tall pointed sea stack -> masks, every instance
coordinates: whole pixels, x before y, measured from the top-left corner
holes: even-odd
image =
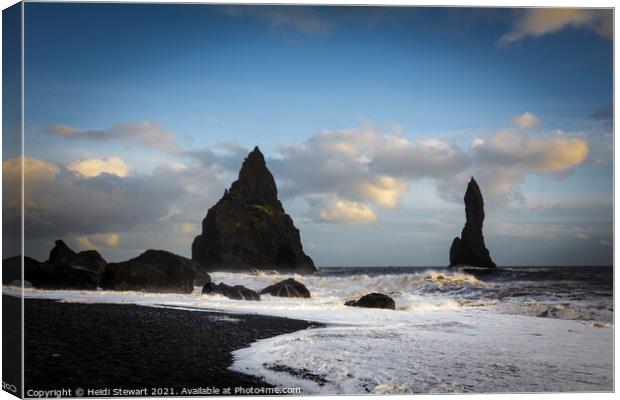
[[[283,272],[312,273],[316,271],[312,259],[304,253],[300,238],[299,230],[295,227],[291,218],[284,210],[277,196],[277,189],[273,176],[267,168],[262,152],[256,146],[243,162],[238,178],[215,205],[209,209],[202,223],[202,233],[194,239],[192,246],[192,259],[202,264],[210,271],[227,271],[240,272],[258,269],[275,270]]]
[[[466,215],[466,222],[460,237],[454,238],[450,250],[450,266],[457,266],[461,265],[488,268],[495,268],[496,266],[492,260],[488,250],[485,245],[482,232],[484,217],[485,219],[483,198],[477,183],[472,176],[464,198]]]

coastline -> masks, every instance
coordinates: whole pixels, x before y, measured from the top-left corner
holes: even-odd
[[[52,300],[25,299],[25,336],[25,391],[69,389],[71,393],[63,393],[63,397],[74,397],[76,388],[84,390],[83,397],[109,397],[113,394],[103,389],[118,390],[113,396],[169,395],[182,396],[227,394],[226,390],[230,388],[230,395],[242,389],[244,394],[267,394],[262,391],[274,387],[257,377],[228,370],[233,361],[232,352],[246,347],[259,340],[310,328],[316,324],[288,318],[155,308],[137,305],[60,303]],[[5,296],[4,300],[16,302],[20,299]]]
[[[220,321],[217,340],[201,339],[198,345],[217,350],[222,340],[234,340],[253,327],[244,321],[250,317],[271,320],[270,328],[279,327],[278,321],[312,321],[318,325],[306,323],[261,336],[251,332],[244,343],[230,347],[233,360],[217,367],[238,387],[239,376],[231,377],[230,373],[240,372],[243,379],[257,377],[263,389],[266,381],[277,388],[300,388],[302,394],[376,394],[613,391],[613,355],[607,350],[613,346],[613,307],[611,300],[610,270],[599,273],[587,269],[576,275],[549,268],[507,272],[497,279],[479,280],[467,274],[429,270],[384,274],[378,266],[376,271],[364,270],[347,274],[306,276],[300,279],[314,295],[309,299],[282,298],[266,295],[259,301],[235,301],[222,296],[204,295],[196,288],[192,294],[148,293],[143,292],[24,290],[26,301],[61,301],[53,304],[69,318],[79,318],[98,305],[103,306],[104,323],[90,319],[85,329],[98,330],[106,321],[133,325],[122,329],[124,335],[143,335],[150,346],[153,326],[127,317],[119,322],[109,312],[111,305],[125,316],[130,308],[160,311],[155,316],[159,346],[181,343],[184,352],[165,349],[168,357],[186,369],[185,360],[196,366],[190,342],[169,336],[158,324],[168,320],[181,332],[194,331],[196,327],[175,322],[179,312],[207,315],[206,321],[197,326],[210,330]],[[397,304],[396,310],[345,307],[343,301],[376,289],[391,293]],[[214,273],[213,280],[253,288],[264,287],[282,278],[269,275]],[[85,350],[96,348],[90,344],[83,349],[89,365],[115,365],[109,360],[100,360]],[[71,337],[89,338],[90,333],[71,328]],[[63,339],[66,328],[49,332]],[[199,376],[199,388],[211,387]],[[146,340],[132,338],[133,347]],[[196,392],[188,395],[203,395],[219,393]],[[35,307],[44,312],[42,304],[34,302]],[[225,387],[218,377],[216,387]],[[214,373],[206,369],[206,374],[213,378]],[[319,325],[320,329],[302,329]],[[108,336],[102,340],[118,341]]]

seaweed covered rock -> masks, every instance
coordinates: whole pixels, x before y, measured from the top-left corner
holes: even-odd
[[[269,294],[273,296],[283,297],[304,298],[310,298],[311,295],[308,289],[301,283],[297,281],[292,278],[289,278],[269,286],[264,289],[259,293],[264,294]]]
[[[260,301],[260,295],[254,291],[244,286],[240,285],[230,286],[223,283],[216,284],[211,282],[209,282],[204,285],[202,292],[204,294],[219,294],[234,300],[245,300]]]
[[[450,267],[467,266],[471,266],[485,268],[495,268],[496,264],[492,260],[489,252],[485,245],[482,231],[484,218],[485,218],[483,198],[479,186],[472,176],[469,183],[464,197],[466,216],[466,222],[460,237],[454,238],[450,250]]]
[[[123,291],[127,290],[163,293],[192,293],[195,276],[195,270],[199,268],[193,260],[162,250],[148,250],[139,256],[124,262],[108,264],[101,279],[100,285],[103,289]]]
[[[356,300],[352,300],[345,302],[345,305],[354,307],[373,308],[388,309],[395,310],[395,301],[390,297],[386,295],[379,293],[371,293],[361,297],[360,299]]]
[[[304,253],[300,238],[299,230],[295,227],[290,216],[286,214],[277,195],[277,188],[273,177],[267,167],[263,156],[257,146],[245,159],[239,173],[238,180],[234,182],[217,203],[209,209],[202,223],[202,233],[194,239],[192,246],[192,259],[203,265],[210,271],[249,272],[255,270],[275,270],[279,272],[312,273],[316,271],[312,259]]]

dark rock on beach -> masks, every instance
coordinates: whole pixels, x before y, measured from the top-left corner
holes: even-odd
[[[12,256],[2,260],[2,280],[3,284],[12,284],[17,281],[21,281],[22,277],[21,266],[21,256]],[[25,270],[32,270],[42,264],[38,261],[29,257],[24,257],[24,266]]]
[[[372,293],[363,296],[358,300],[352,300],[345,302],[345,306],[372,308],[388,309],[395,310],[396,307],[395,302],[392,298],[386,295],[378,293]]]
[[[496,264],[492,260],[489,252],[485,245],[482,231],[484,218],[485,218],[483,198],[479,186],[472,176],[468,185],[464,199],[466,212],[466,222],[460,237],[455,237],[450,249],[450,267],[469,266],[488,268],[495,268]]]
[[[258,269],[275,270],[281,272],[312,273],[316,271],[312,259],[304,253],[300,238],[299,230],[295,227],[290,216],[286,214],[278,198],[275,180],[267,167],[261,151],[256,147],[243,162],[238,178],[215,205],[209,209],[202,223],[202,233],[194,239],[192,246],[192,259],[203,265],[210,271],[248,272]]]
[[[100,278],[100,273],[84,267],[61,264],[55,264],[48,262],[40,262],[29,257],[24,257],[24,285],[42,289],[71,290],[92,290],[96,289]],[[15,256],[3,260],[3,284],[21,285],[21,256]]]
[[[56,240],[54,248],[50,252],[49,258],[47,262],[54,265],[65,265],[73,267],[82,267],[97,272],[102,272],[107,264],[106,260],[95,250],[88,250],[77,253],[68,247],[64,241],[60,240]]]
[[[239,315],[146,307],[134,305],[61,303],[52,301],[27,299],[24,303],[24,317],[27,328],[24,333],[25,389],[87,388],[91,389],[108,388],[134,389],[147,387],[150,395],[191,395],[181,389],[214,388],[262,388],[272,387],[260,378],[228,370],[233,361],[231,351],[247,347],[259,340],[312,327],[310,323],[291,319],[250,315]],[[3,307],[11,301],[19,311],[21,299],[3,295]],[[151,393],[150,388],[170,390],[166,392]]]
[[[44,263],[30,263],[24,267],[24,276],[26,281],[31,283],[34,288],[53,289],[94,290],[97,288],[101,274],[84,267],[70,266],[60,264],[56,264]]]
[[[292,278],[287,279],[267,287],[260,292],[262,294],[269,294],[273,296],[283,297],[302,298],[310,298],[311,295],[308,289],[301,283],[297,281]]]
[[[227,297],[234,300],[245,300],[260,301],[260,295],[256,292],[241,285],[230,286],[223,283],[217,284],[209,282],[204,285],[202,292],[204,294],[219,294]]]
[[[193,261],[181,256],[162,250],[148,250],[139,256],[124,262],[108,264],[101,279],[100,285],[103,289],[124,291],[128,290],[165,293],[189,293],[193,292],[193,286],[197,265]]]
[[[97,288],[101,274],[107,263],[97,251],[92,250],[76,253],[61,240],[56,240],[55,247],[51,250],[48,261],[40,262],[29,257],[24,257],[24,280],[36,288],[47,289],[64,289],[93,290]],[[3,283],[17,282],[21,281],[21,256],[15,256],[3,260]]]

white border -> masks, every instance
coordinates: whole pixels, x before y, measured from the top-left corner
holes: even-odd
[[[116,0],[92,2],[123,3],[155,3],[230,4],[251,4],[334,5],[363,5],[396,6],[492,7],[568,7],[591,8],[615,8],[615,1],[606,0],[591,0],[586,2],[582,0],[546,0],[542,1],[524,0],[518,2],[510,1],[478,0],[474,2],[459,0],[443,1],[439,0],[411,1],[378,0],[370,1],[339,0],[333,1],[327,0],[301,1],[297,0],[277,1],[244,0],[237,3],[210,0],[202,1],[146,0],[127,1]],[[584,393],[554,393],[550,394],[483,394],[461,395],[431,395],[438,399],[452,399],[456,396],[461,396],[465,398],[506,399],[514,400],[526,397],[535,399],[542,398],[551,400],[580,399],[584,397]],[[619,173],[618,166],[615,162],[616,153],[615,142],[615,135],[616,109],[615,96],[617,83],[615,76],[617,45],[614,32],[614,173],[614,266],[618,261],[617,254],[615,250],[620,241],[616,238],[615,209],[618,204],[615,194],[615,189]],[[22,59],[21,110],[22,158],[24,155],[24,70],[24,30],[25,16],[22,2]],[[587,394],[589,400],[607,399],[614,398],[614,394],[601,393]],[[0,0],[1,9],[7,8],[17,2],[10,0]],[[305,396],[301,398],[324,399],[335,399],[341,396]],[[619,309],[615,290],[618,277],[614,272],[614,290],[615,310]],[[16,399],[6,392],[0,390],[0,400]],[[614,388],[620,374],[614,367]],[[372,399],[385,399],[385,396],[363,396]],[[22,235],[24,227],[24,210],[22,201]],[[618,356],[614,341],[614,366]],[[416,395],[398,396],[399,398],[413,399]],[[86,2],[77,0],[63,0],[63,2]],[[52,2],[43,0],[31,0],[28,2]],[[244,399],[248,397],[227,397],[225,398]],[[260,398],[277,399],[282,397],[262,397]],[[23,164],[22,166],[22,194],[23,192]],[[22,238],[22,255],[24,250],[24,244]],[[22,325],[23,323],[23,303],[22,305]],[[185,399],[168,397],[165,399]],[[0,53],[0,71],[2,62]],[[23,368],[22,370],[22,389],[23,385]],[[2,34],[0,28],[0,44]],[[22,351],[22,366],[24,360]],[[2,220],[0,211],[0,225]],[[0,118],[2,112],[0,107]],[[0,151],[2,145],[0,140]]]

